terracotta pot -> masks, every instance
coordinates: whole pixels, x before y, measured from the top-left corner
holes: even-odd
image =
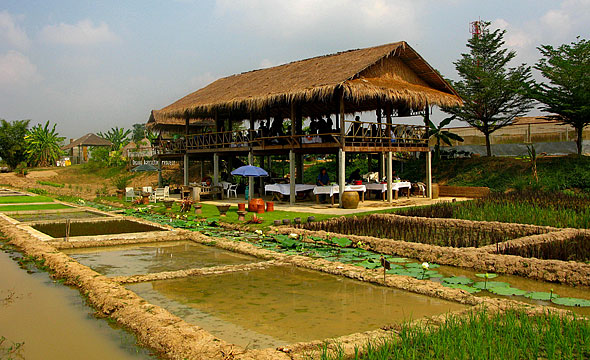
[[[266,211],[269,212],[273,212],[274,210],[274,202],[270,201],[266,202]]]
[[[198,214],[202,214],[202,205],[194,204],[196,205],[193,205],[195,209],[195,214],[200,215]]]
[[[171,209],[172,206],[174,202],[173,200],[166,200],[163,202],[166,209]]]
[[[357,209],[358,207],[359,200],[359,196],[358,192],[354,191],[347,191],[343,193],[342,198],[342,207],[346,209]]]
[[[238,211],[245,211],[245,203],[238,203]]]
[[[315,216],[310,216],[307,218],[307,222],[311,222],[315,221]]]
[[[116,191],[117,197],[118,199],[122,199],[125,193],[125,190],[123,190],[117,189]]]
[[[150,194],[149,193],[147,194],[143,193],[145,194],[142,194],[142,201],[141,199],[142,204],[147,205],[149,204],[149,198]]]
[[[255,200],[257,199],[250,199],[248,203],[248,211],[251,212],[256,212],[258,207],[258,205],[256,201]]]
[[[238,217],[238,221],[245,221],[245,216],[247,212],[244,210],[239,210],[237,211]]]
[[[265,213],[264,205],[258,205],[256,213],[261,214]]]
[[[294,223],[297,224],[301,224],[301,219],[300,217],[296,217],[295,219],[294,217]]]
[[[282,220],[274,220],[274,225],[276,226],[280,226],[282,222],[280,221]]]
[[[291,221],[290,219],[283,219],[282,221],[284,225],[289,225]]]

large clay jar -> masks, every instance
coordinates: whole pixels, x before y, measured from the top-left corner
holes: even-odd
[[[348,209],[356,209],[358,206],[359,200],[359,196],[358,192],[354,191],[347,191],[343,193],[342,198],[342,204],[343,208]]]
[[[432,199],[438,199],[439,197],[439,185],[437,183],[433,183],[432,186]]]

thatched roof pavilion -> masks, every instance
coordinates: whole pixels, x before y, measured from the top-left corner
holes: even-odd
[[[461,100],[455,91],[410,45],[403,41],[369,48],[347,51],[293,62],[275,67],[247,72],[222,78],[200,89],[161,109],[160,114],[167,117],[188,118],[214,118],[217,110],[218,115],[231,112],[232,117],[266,119],[268,109],[280,109],[288,115],[290,102],[299,102],[302,107],[302,116],[324,115],[338,111],[339,95],[344,97],[346,113],[373,110],[388,102],[395,108],[409,108],[421,111],[427,104],[450,106],[461,104]]]
[[[184,156],[184,183],[188,184],[188,171],[189,155],[201,158],[212,156],[214,167],[214,183],[218,183],[219,157],[224,156],[230,161],[238,155],[248,155],[248,162],[252,163],[255,155],[261,156],[261,163],[272,155],[289,154],[290,174],[295,174],[300,182],[303,170],[302,154],[339,153],[339,191],[344,192],[345,152],[377,154],[382,165],[387,155],[388,198],[391,202],[392,152],[425,152],[430,156],[426,126],[394,124],[392,118],[419,115],[429,116],[430,106],[460,106],[463,102],[451,85],[408,44],[403,41],[394,43],[311,58],[265,69],[261,69],[221,78],[159,110],[152,112],[153,122],[181,126],[184,120],[185,134],[181,139],[161,141],[155,152],[161,157]],[[194,135],[190,130],[192,124],[200,124],[204,119],[214,119],[215,130]],[[375,111],[377,120],[369,122],[356,119],[346,119],[346,114]],[[322,129],[312,133],[303,131],[304,118],[319,119]],[[249,119],[249,130],[234,131],[235,122],[242,123]],[[291,203],[295,201],[295,176],[291,176]],[[269,120],[257,128],[255,124],[257,120]],[[253,196],[254,181],[250,178],[250,191]],[[282,123],[285,118],[290,118],[290,125]],[[291,129],[285,135],[283,124]],[[336,120],[332,123],[331,114],[336,114]],[[430,192],[430,175],[426,181]],[[430,161],[426,172],[430,174]],[[384,167],[380,166],[383,175]]]
[[[164,116],[160,111],[156,110],[151,110],[150,116],[146,125],[147,128],[153,130],[160,130],[170,132],[185,132],[184,128],[186,125],[186,118],[170,117]],[[202,119],[190,118],[188,124],[191,128],[198,127],[204,127],[215,126],[215,122],[214,119]]]

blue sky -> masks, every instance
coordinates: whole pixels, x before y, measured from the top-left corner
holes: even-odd
[[[590,0],[547,1],[543,0],[500,1],[488,0],[320,0],[234,0],[200,1],[194,0],[144,1],[52,1],[0,0],[0,117],[8,120],[31,119],[33,123],[49,121],[57,123],[59,132],[68,137],[77,137],[89,132],[103,131],[113,126],[125,126],[146,121],[151,109],[158,109],[222,76],[338,51],[406,40],[436,68],[449,78],[456,78],[453,63],[465,49],[470,21],[481,18],[507,30],[507,46],[518,52],[517,62],[534,63],[538,57],[538,44],[558,44],[573,41],[577,35],[589,38]]]

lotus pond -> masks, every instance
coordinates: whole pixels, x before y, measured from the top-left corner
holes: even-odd
[[[386,271],[390,274],[410,276],[422,280],[439,282],[444,286],[466,290],[478,296],[503,297],[512,297],[520,301],[563,308],[585,315],[590,315],[590,287],[577,287],[534,280],[516,276],[491,274],[487,276],[467,269],[430,263],[428,270],[422,269],[422,263],[414,259],[387,256],[385,257],[391,264],[391,270]],[[328,241],[333,245],[324,245],[317,243],[309,243],[294,239],[286,235],[269,235],[261,236],[251,232],[228,230],[216,225],[216,221],[200,222],[189,219],[176,218],[172,219],[161,215],[138,213],[135,215],[157,222],[166,223],[173,226],[198,231],[213,238],[222,237],[236,241],[247,241],[258,247],[293,255],[301,255],[352,264],[371,269],[381,268],[380,260],[381,254],[358,248],[347,247],[353,243],[347,237],[309,238],[315,241]]]
[[[82,264],[88,266],[98,273],[109,276],[129,276],[139,274],[155,273],[169,271],[227,265],[233,265],[249,263],[259,261],[257,258],[195,243],[191,241],[180,241],[176,242],[156,243],[136,245],[127,245],[63,250],[64,253],[75,259]]]
[[[445,313],[466,308],[460,304],[318,272],[289,266],[276,266],[269,268],[216,275],[164,280],[128,285],[128,288],[152,303],[163,307],[189,322],[197,325],[227,341],[251,348],[277,347],[295,342],[322,339],[375,329],[408,320]]]

